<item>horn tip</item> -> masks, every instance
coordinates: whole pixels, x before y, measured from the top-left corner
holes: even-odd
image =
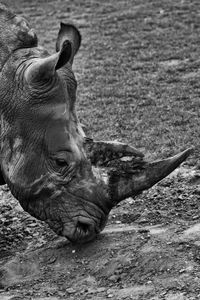
[[[185,159],[190,156],[190,155],[194,153],[194,147],[191,147],[185,150],[181,153],[181,156],[184,156]]]

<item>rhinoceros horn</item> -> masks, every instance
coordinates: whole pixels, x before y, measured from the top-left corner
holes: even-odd
[[[119,202],[128,197],[134,196],[140,193],[144,190],[148,189],[164,178],[168,175],[174,170],[192,153],[193,149],[188,149],[172,157],[158,161],[150,162],[145,162],[142,158],[137,162],[136,160],[131,167],[131,163],[128,163],[128,168],[123,169],[119,166],[112,168],[109,173],[109,189],[111,198],[114,206]]]
[[[58,69],[65,65],[70,59],[72,55],[72,46],[70,41],[66,40],[62,43],[62,46],[60,50],[60,51],[54,54],[47,57],[33,60],[32,63],[27,69],[25,73],[25,78],[28,83],[31,83],[45,81],[51,78],[52,78],[56,71]]]

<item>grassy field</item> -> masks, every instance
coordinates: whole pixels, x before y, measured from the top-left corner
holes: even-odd
[[[117,140],[129,143],[143,151],[148,159],[155,159],[172,155],[189,147],[194,146],[194,153],[187,161],[182,169],[172,177],[166,179],[156,186],[136,199],[127,199],[112,211],[106,230],[95,242],[81,247],[76,247],[58,238],[47,227],[24,213],[5,187],[1,190],[0,215],[1,224],[0,235],[0,299],[5,300],[47,300],[68,299],[89,300],[119,299],[150,300],[175,300],[200,299],[200,284],[200,204],[199,173],[200,85],[200,1],[196,0],[50,0],[14,0],[5,1],[18,13],[26,17],[38,34],[40,44],[48,49],[51,54],[55,51],[55,43],[60,21],[65,22],[73,22],[80,29],[82,36],[82,45],[74,63],[74,70],[78,81],[77,110],[80,120],[86,127],[87,134],[99,140]]]
[[[38,34],[40,44],[46,47],[52,54],[54,50],[56,37],[60,21],[72,22],[78,26],[82,34],[83,42],[79,53],[76,59],[74,68],[78,81],[77,111],[81,120],[86,126],[88,134],[98,139],[116,139],[130,143],[144,151],[149,157],[165,156],[192,146],[196,149],[195,156],[190,159],[194,163],[198,159],[199,147],[199,130],[200,126],[199,109],[199,67],[200,63],[199,56],[200,32],[199,15],[200,5],[199,1],[161,1],[155,0],[130,1],[120,0],[115,2],[111,0],[95,1],[90,0],[64,1],[26,1],[18,0],[17,2],[9,1],[17,12],[25,15]]]

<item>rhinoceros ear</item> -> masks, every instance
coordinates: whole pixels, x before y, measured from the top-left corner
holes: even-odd
[[[45,58],[37,59],[29,66],[25,72],[25,77],[26,81],[30,84],[42,82],[46,81],[53,77],[56,71],[57,70],[63,66],[70,60],[72,52],[72,47],[70,42],[66,40],[66,41],[63,42],[61,50],[58,52]]]
[[[79,48],[81,44],[81,35],[79,31],[74,25],[70,24],[66,24],[61,22],[60,24],[60,28],[57,39],[56,46],[56,51],[60,51],[61,47],[62,49],[63,42],[64,44],[66,40],[70,41],[72,45],[72,53],[70,58],[70,62],[71,64],[73,63],[73,59]]]

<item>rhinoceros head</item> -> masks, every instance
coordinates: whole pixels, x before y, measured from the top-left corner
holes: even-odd
[[[22,45],[13,50],[4,63],[0,74],[2,85],[1,92],[1,167],[4,179],[9,186],[13,194],[20,202],[23,208],[36,217],[47,222],[54,231],[73,240],[84,238],[89,234],[90,238],[103,228],[108,211],[105,201],[107,194],[106,189],[96,183],[90,163],[87,159],[84,149],[84,134],[78,121],[75,110],[76,89],[77,83],[72,70],[73,59],[80,46],[81,38],[79,31],[72,25],[61,25],[56,45],[57,52],[51,56],[47,51],[33,43],[35,36],[28,28],[27,34],[30,38],[30,47]],[[14,19],[13,27],[16,21]]]
[[[77,84],[72,69],[73,59],[80,46],[81,38],[79,31],[72,25],[61,24],[56,45],[56,52],[51,55],[45,50],[37,45],[37,37],[24,20],[18,17],[8,17],[4,22],[4,27],[8,26],[9,43],[7,45],[2,32],[2,43],[5,43],[5,47],[10,46],[2,53],[5,60],[1,61],[0,86],[1,101],[0,105],[1,121],[1,168],[4,179],[13,194],[20,202],[23,208],[35,217],[48,223],[51,228],[58,234],[65,236],[71,240],[80,242],[90,240],[104,228],[110,209],[119,201],[125,198],[151,186],[169,173],[175,168],[187,157],[188,153],[184,153],[173,159],[150,166],[151,171],[134,174],[136,181],[131,185],[126,176],[116,180],[116,174],[112,175],[110,182],[102,179],[94,173],[90,162],[87,157],[84,147],[85,137],[76,115],[75,106]],[[0,13],[5,15],[5,8]],[[17,38],[17,42],[11,42]]]

